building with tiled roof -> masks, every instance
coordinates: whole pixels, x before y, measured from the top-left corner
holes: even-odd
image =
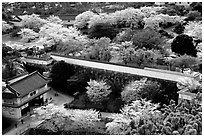
[[[44,104],[47,100],[46,96],[47,91],[50,89],[47,85],[47,81],[41,74],[36,71],[30,74],[26,74],[22,76],[9,80],[5,82],[5,86],[2,90],[2,104],[3,114],[8,117],[11,118],[16,119],[20,119],[31,112],[31,107],[35,105],[40,105]]]

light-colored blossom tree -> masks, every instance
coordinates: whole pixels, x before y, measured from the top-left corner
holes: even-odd
[[[191,21],[193,22],[189,22],[185,27],[184,34],[186,34],[190,36],[195,37],[197,39],[203,40],[202,39],[202,21],[197,21],[199,22],[195,21]]]
[[[33,40],[34,40],[39,37],[39,34],[34,31],[33,30],[28,28],[23,28],[25,29],[20,29],[22,30],[18,33],[21,35],[22,39],[20,39],[24,42],[29,42]]]
[[[53,104],[49,104],[46,106],[42,106],[38,108],[34,109],[34,115],[32,116],[35,120],[36,119],[44,121],[41,125],[41,128],[50,130],[54,132],[60,132],[73,131],[82,130],[86,131],[93,130],[96,124],[96,123],[100,121],[99,112],[91,109],[89,110],[71,109],[67,109],[63,107],[65,106],[58,106]]]
[[[108,99],[108,95],[112,92],[109,85],[106,85],[108,84],[104,81],[103,80],[99,81],[94,80],[90,80],[88,83],[88,86],[86,87],[87,91],[88,92],[86,92],[90,100],[90,101],[98,103],[97,102],[101,103],[99,102],[101,102]]]

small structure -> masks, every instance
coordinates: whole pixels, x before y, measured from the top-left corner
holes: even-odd
[[[185,88],[177,92],[179,95],[178,102],[179,104],[182,100],[186,100],[190,101],[196,98],[197,94],[195,93],[191,93],[188,88]],[[198,104],[202,105],[202,99],[198,100],[200,99],[196,100],[198,101]]]
[[[36,71],[35,72],[18,77],[15,78],[5,82],[5,85],[3,89],[2,87],[2,111],[4,115],[5,116],[16,120],[20,120],[32,112],[32,106],[41,105],[43,105],[48,100],[46,96],[47,96],[47,92],[49,91],[50,87],[47,86],[47,81],[41,74]]]
[[[23,62],[30,64],[45,65],[46,66],[50,65],[53,61],[53,59],[49,57],[50,58],[44,58],[30,57],[22,57],[21,60]]]
[[[63,23],[62,23],[64,27],[68,28],[69,27],[74,25],[75,20],[71,20],[69,21],[63,21]]]

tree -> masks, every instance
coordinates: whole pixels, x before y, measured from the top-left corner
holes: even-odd
[[[200,63],[199,64],[200,61],[195,57],[193,57],[188,55],[185,55],[181,56],[177,58],[170,60],[170,64],[177,67],[181,68],[183,74],[184,69],[187,68],[192,68],[190,69],[194,68],[194,67],[199,65]]]
[[[89,19],[95,15],[96,14],[91,11],[87,11],[85,12],[84,12],[80,14],[75,17],[75,21],[74,26],[75,26],[80,29],[88,28],[88,22],[91,20]]]
[[[195,38],[202,41],[202,22],[200,21],[196,22],[198,21],[192,21],[194,22],[190,22],[185,26],[184,33],[185,34],[187,35]]]
[[[161,118],[161,112],[156,110],[158,108],[158,104],[153,104],[149,102],[151,101],[139,100],[135,100],[137,101],[133,101],[130,105],[125,105],[121,110],[121,114],[113,114],[113,121],[107,123],[106,125],[107,129],[106,128],[107,133],[108,133],[112,135],[151,135],[158,134],[157,132],[159,123]]]
[[[39,37],[39,34],[32,30],[33,29],[23,28],[25,29],[20,29],[22,30],[18,33],[21,35],[22,39],[20,39],[24,42],[28,43],[32,41],[33,40],[34,40]]]
[[[62,89],[66,89],[67,84],[67,80],[73,73],[73,68],[71,68],[68,64],[63,61],[58,61],[60,62],[57,62],[53,65],[51,69],[50,76],[52,80],[51,85],[56,88]]]
[[[134,35],[132,39],[133,42],[133,46],[134,44],[136,48],[143,48],[143,47],[147,49],[158,49],[162,48],[160,46],[163,41],[163,39],[159,33],[151,29],[146,29],[138,31],[134,34]]]
[[[52,15],[50,16],[46,19],[49,23],[51,23],[62,24],[64,22],[57,16]]]
[[[77,133],[84,132],[96,132],[99,130],[96,123],[100,121],[99,112],[91,109],[90,110],[70,109],[66,109],[62,106],[57,106],[53,104],[49,104],[46,106],[44,106],[34,109],[34,113],[33,118],[36,118],[44,121],[40,126],[41,129],[46,129],[49,131],[56,132],[59,134],[64,134],[74,132],[79,132]]]
[[[196,10],[201,13],[202,13],[202,3],[200,2],[193,2],[189,5],[194,9],[192,10]]]
[[[111,39],[111,40],[116,37],[118,31],[110,24],[104,23],[100,23],[96,24],[90,28],[88,33],[88,37],[93,38],[97,38],[97,39],[102,37],[106,37]]]
[[[33,14],[31,15],[25,15],[21,17],[22,19],[21,23],[22,25],[21,27],[32,29],[36,32],[38,33],[39,32],[41,27],[45,24],[47,23],[46,20],[40,18],[39,15]]]
[[[171,44],[171,48],[173,52],[183,55],[185,54],[190,55],[196,57],[196,53],[197,53],[196,49],[193,43],[193,38],[185,34],[180,34],[182,35],[179,35],[175,38]]]
[[[121,97],[124,102],[128,104],[135,100],[143,98],[142,99],[146,98],[144,99],[150,100],[154,103],[161,103],[161,99],[158,98],[163,96],[163,90],[161,90],[161,84],[157,82],[154,82],[146,79],[142,79],[138,81],[134,81],[125,86],[124,90],[121,93]]]
[[[108,98],[109,94],[113,91],[110,90],[110,86],[107,85],[105,81],[101,80],[103,81],[100,81],[90,80],[88,83],[89,86],[86,87],[87,91],[88,92],[86,92],[90,101],[94,103],[101,103],[106,100],[108,100]]]

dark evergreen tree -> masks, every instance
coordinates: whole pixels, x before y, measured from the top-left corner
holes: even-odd
[[[58,61],[60,62],[56,62],[51,69],[50,76],[50,77],[52,80],[51,85],[55,88],[61,89],[64,90],[67,88],[67,79],[73,74],[73,70],[68,64],[63,61]]]
[[[116,37],[117,33],[118,33],[117,29],[114,28],[111,24],[103,23],[99,23],[93,26],[89,29],[88,36],[91,38],[98,38],[96,39],[103,37],[107,37],[111,39],[111,40]]]
[[[188,54],[186,55],[190,55],[196,57],[197,52],[196,48],[193,43],[193,38],[185,34],[180,34],[182,35],[178,35],[173,41],[171,45],[171,47],[172,51],[181,55]]]

